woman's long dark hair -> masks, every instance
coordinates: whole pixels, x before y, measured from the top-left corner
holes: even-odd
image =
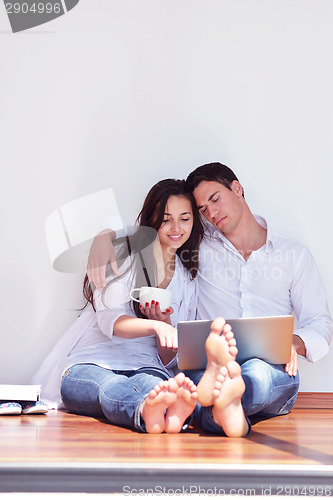
[[[146,197],[142,208],[136,219],[137,229],[133,235],[115,242],[115,247],[120,246],[120,251],[117,256],[117,262],[125,259],[129,255],[133,254],[137,255],[141,258],[141,249],[150,245],[157,236],[157,232],[160,228],[165,216],[165,207],[170,196],[182,196],[189,200],[191,204],[193,215],[193,227],[189,238],[176,252],[180,259],[185,269],[187,269],[192,279],[194,279],[198,270],[199,258],[199,246],[202,239],[204,230],[202,224],[192,193],[187,186],[185,180],[169,179],[161,180],[151,188]],[[147,258],[145,260],[150,268],[148,274],[145,266],[137,266],[136,272],[141,268],[144,273],[144,282],[142,272],[140,272],[140,280],[136,279],[136,286],[143,286],[143,284],[150,286],[159,286],[151,277],[155,273],[151,270],[155,265],[153,254],[151,254],[151,259]],[[91,303],[94,309],[93,289],[86,274],[83,285],[83,295],[87,302],[86,304]],[[140,311],[138,303],[133,301],[132,307],[137,317],[145,317]],[[106,286],[109,286],[120,277],[115,276]],[[122,277],[129,271],[130,267],[123,272]],[[156,231],[146,231],[145,228],[151,228]],[[112,273],[110,266],[108,266],[109,272]]]

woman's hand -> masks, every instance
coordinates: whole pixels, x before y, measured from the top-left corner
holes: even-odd
[[[170,316],[174,311],[172,307],[171,307],[164,312],[163,313],[161,312],[159,303],[153,300],[150,305],[147,301],[144,308],[143,308],[140,303],[140,311],[149,319],[160,321],[167,323],[171,326],[171,321]]]
[[[156,335],[158,342],[157,342],[162,348],[166,348],[170,350],[176,351],[178,348],[178,338],[177,329],[166,323],[162,321],[156,321],[155,328]]]

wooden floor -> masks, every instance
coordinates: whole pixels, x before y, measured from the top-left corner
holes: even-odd
[[[329,496],[316,489],[323,487],[333,495],[333,403],[332,395],[317,397],[316,408],[311,407],[310,396],[301,394],[291,414],[255,423],[250,437],[233,439],[203,433],[195,428],[179,435],[148,435],[109,425],[106,421],[75,415],[60,411],[50,411],[48,415],[0,417],[0,491],[80,491],[123,492],[124,488],[189,487],[194,484],[201,488],[223,488],[227,494],[231,488],[254,488],[257,494],[264,489],[273,488],[276,494],[289,494],[282,489],[288,485],[294,488],[296,493],[302,488],[315,488],[319,496]]]

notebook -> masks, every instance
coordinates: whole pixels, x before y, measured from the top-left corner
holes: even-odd
[[[273,364],[284,364],[290,362],[293,333],[294,316],[290,315],[284,316],[255,317],[247,318],[242,318],[226,320],[232,327],[238,348],[237,362],[242,363],[249,359],[255,358],[259,358]],[[210,330],[211,320],[198,320],[194,321],[184,321],[178,323],[178,366],[180,370],[195,369],[205,369],[207,361],[205,346],[205,342]]]

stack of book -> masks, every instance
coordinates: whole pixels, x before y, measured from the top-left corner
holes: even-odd
[[[47,405],[40,400],[41,385],[14,385],[0,384],[0,415],[11,415],[41,413],[47,413],[48,409]]]

